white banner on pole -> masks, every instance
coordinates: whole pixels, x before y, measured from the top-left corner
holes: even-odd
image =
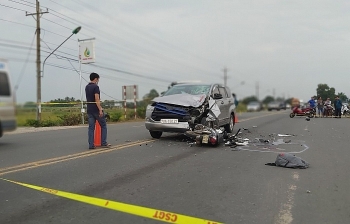
[[[134,85],[130,86],[123,86],[123,90],[124,100],[131,100],[138,99],[138,87],[137,85]]]
[[[95,53],[94,40],[88,40],[90,41],[79,42],[79,58],[82,64],[94,63],[95,61]]]

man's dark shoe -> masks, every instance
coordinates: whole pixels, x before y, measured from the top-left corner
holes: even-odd
[[[103,148],[110,148],[112,145],[108,143],[106,145],[102,145]]]

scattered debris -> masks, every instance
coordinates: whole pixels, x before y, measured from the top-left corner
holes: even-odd
[[[311,191],[309,190],[306,191],[307,193],[311,193]]]
[[[269,143],[270,141],[270,140],[259,138],[254,138],[261,143]]]
[[[294,135],[286,134],[278,134],[279,137],[292,137]]]
[[[289,138],[288,140],[284,140],[284,143],[290,143],[291,141]]]
[[[286,153],[279,153],[276,159],[275,163],[267,163],[264,165],[276,166],[288,168],[296,168],[305,169],[309,167],[309,164],[305,161],[298,157],[297,157],[294,155]]]
[[[257,128],[257,126],[252,126],[253,128]]]
[[[307,116],[305,120],[307,121],[310,121],[310,118],[308,117]]]

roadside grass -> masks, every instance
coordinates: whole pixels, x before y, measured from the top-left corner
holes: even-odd
[[[17,107],[17,126],[21,127],[26,126],[37,127],[60,126],[80,125],[82,122],[80,108],[76,107],[42,107],[41,116],[41,122],[37,121],[36,116],[36,108],[29,108]],[[141,121],[145,118],[146,107],[138,107],[136,113],[136,119],[135,116],[135,109],[126,109],[126,115],[123,108],[104,109],[109,115],[111,119],[107,123],[116,122]],[[236,109],[236,112],[246,112],[246,105],[242,103],[239,103]],[[87,116],[85,116],[85,125],[87,122]]]
[[[17,108],[17,112],[16,116],[17,126],[21,127],[26,126],[42,127],[46,126],[77,125],[82,124],[80,108],[65,108],[55,107],[47,108],[43,107],[41,113],[41,120],[40,122],[36,120],[36,108]],[[126,116],[124,109],[116,108],[118,109],[105,109],[105,112],[109,113],[110,119],[108,122],[119,122],[132,121],[143,120],[144,116],[145,108],[137,108],[137,114],[135,119],[135,109],[126,109]],[[87,116],[85,116],[85,125],[87,122]]]

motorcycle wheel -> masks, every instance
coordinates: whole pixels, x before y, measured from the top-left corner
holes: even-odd
[[[314,113],[310,113],[308,116],[308,117],[312,118],[316,115]]]
[[[294,113],[290,113],[289,117],[290,115],[290,119],[291,118],[295,117],[295,114]]]

